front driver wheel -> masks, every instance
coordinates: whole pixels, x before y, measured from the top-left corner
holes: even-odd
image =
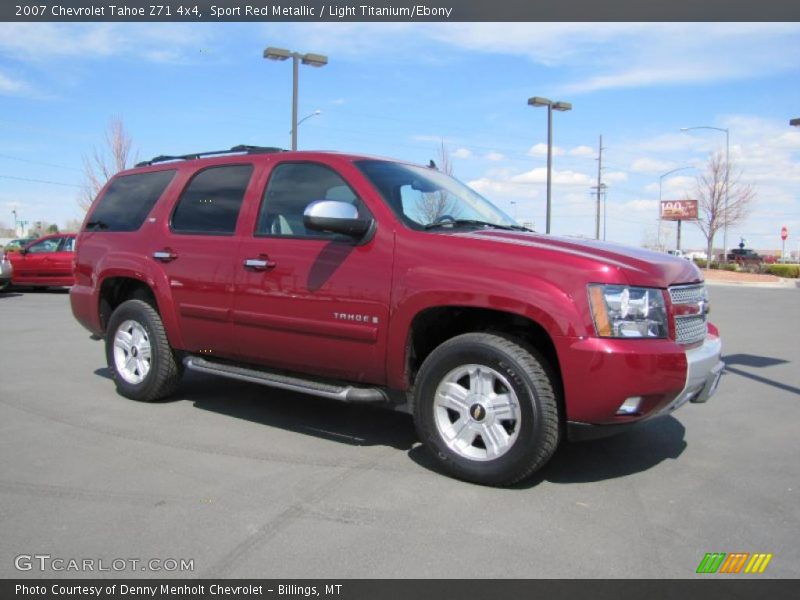
[[[125,301],[116,308],[110,318],[106,338],[106,354],[107,362],[118,391],[124,396],[136,400],[150,402],[160,399],[173,393],[179,384],[181,376],[181,368],[170,346],[159,313],[145,301],[134,299]]]
[[[419,437],[433,453],[445,470],[456,477],[481,484],[502,486],[511,485],[528,477],[545,464],[556,449],[559,439],[559,418],[554,379],[543,358],[514,339],[495,334],[469,333],[452,338],[435,349],[425,360],[419,372],[415,392],[415,422]]]

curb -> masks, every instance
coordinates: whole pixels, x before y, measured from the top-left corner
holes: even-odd
[[[757,282],[735,281],[705,280],[706,285],[740,287],[749,287],[769,289],[785,289],[800,288],[800,280],[798,279],[779,278],[778,282]]]

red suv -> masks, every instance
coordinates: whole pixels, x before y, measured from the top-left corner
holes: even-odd
[[[175,391],[184,368],[344,401],[380,404],[413,414],[419,436],[447,471],[458,477],[485,484],[509,485],[530,475],[549,459],[561,439],[607,435],[691,402],[704,402],[715,390],[723,366],[718,331],[707,321],[708,299],[700,271],[690,262],[641,249],[541,235],[527,230],[474,191],[436,169],[383,159],[324,152],[284,152],[277,149],[239,146],[230,151],[156,158],[115,176],[95,200],[78,239],[74,285],[70,294],[74,315],[90,331],[105,338],[107,360],[119,393],[137,400],[154,401]]]

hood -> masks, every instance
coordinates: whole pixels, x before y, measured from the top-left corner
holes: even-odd
[[[529,256],[534,252],[540,255],[536,260],[551,260],[563,266],[570,264],[579,265],[592,271],[606,273],[613,279],[613,274],[622,271],[628,284],[659,287],[703,281],[702,274],[693,262],[661,252],[601,241],[546,235],[530,232],[519,232],[489,229],[452,234],[459,237],[486,241],[508,246],[508,254],[522,254]]]

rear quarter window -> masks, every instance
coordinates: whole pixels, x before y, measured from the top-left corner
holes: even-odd
[[[138,230],[153,207],[175,175],[175,170],[158,171],[121,176],[114,179],[111,183],[87,222],[86,230],[97,231],[114,231],[121,232]]]

